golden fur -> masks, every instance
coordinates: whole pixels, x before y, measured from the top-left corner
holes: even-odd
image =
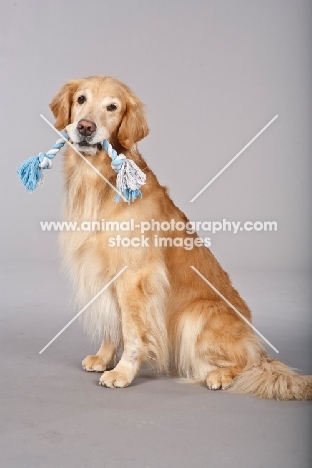
[[[131,383],[144,360],[152,361],[158,370],[204,383],[211,389],[226,389],[256,395],[263,398],[294,399],[310,399],[312,395],[312,379],[295,373],[282,363],[269,359],[258,338],[251,329],[189,266],[194,265],[249,321],[251,316],[249,308],[233,287],[228,276],[205,245],[186,250],[182,247],[155,247],[151,240],[149,247],[110,247],[108,238],[120,234],[129,237],[140,237],[140,233],[135,230],[127,232],[84,231],[64,232],[60,235],[65,261],[76,288],[78,304],[84,306],[127,264],[127,269],[84,313],[84,324],[92,336],[102,336],[102,344],[96,356],[87,356],[82,363],[85,370],[103,372],[99,383],[108,387],[125,387]],[[85,157],[115,186],[116,177],[107,154],[94,145],[107,137],[114,148],[134,161],[146,173],[147,183],[142,188],[143,198],[130,203],[114,202],[115,191],[71,148],[67,148],[64,159],[65,191],[65,220],[79,222],[96,220],[123,221],[134,219],[136,223],[153,219],[161,222],[171,220],[187,222],[187,218],[172,202],[165,187],[161,186],[138,151],[135,144],[149,133],[143,104],[126,85],[111,77],[91,77],[66,83],[49,105],[56,119],[55,127],[61,130],[66,127],[75,145],[77,123],[81,118],[95,122],[100,140],[93,139],[90,148],[81,149]],[[198,237],[196,233],[188,234],[184,231],[157,232],[158,237]],[[81,94],[87,98],[82,105],[76,101]],[[107,107],[111,102],[117,104],[113,113]],[[120,359],[116,366],[117,350],[123,351]],[[156,232],[149,231],[148,236],[152,239]]]

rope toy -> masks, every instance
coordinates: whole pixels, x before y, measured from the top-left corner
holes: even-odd
[[[117,173],[116,187],[118,192],[114,200],[118,202],[122,193],[125,202],[133,201],[138,197],[142,198],[141,188],[146,182],[146,176],[136,164],[122,153],[118,154],[107,140],[103,140],[102,146],[112,160],[111,165],[112,169]],[[24,161],[16,172],[19,176],[28,193],[34,191],[37,186],[42,186],[43,182],[43,176],[42,169],[51,169],[53,165],[52,160],[69,139],[69,134],[63,134],[63,138],[58,139],[51,149],[46,153],[42,152],[37,156],[32,157]]]

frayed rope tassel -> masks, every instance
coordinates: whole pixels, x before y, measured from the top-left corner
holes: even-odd
[[[41,186],[43,183],[43,176],[42,169],[51,169],[53,164],[52,160],[58,152],[65,144],[70,137],[66,134],[63,135],[64,139],[60,138],[47,153],[42,152],[37,156],[31,157],[24,161],[23,162],[18,170],[16,171],[20,178],[22,183],[26,189],[26,190],[30,192],[34,191],[37,186]]]
[[[119,155],[113,148],[111,144],[106,140],[103,141],[103,147],[112,160],[111,165],[114,170],[117,174],[116,187],[119,192],[114,199],[117,203],[120,199],[121,195],[124,197],[124,201],[128,202],[133,201],[138,197],[142,198],[141,186],[146,183],[146,176],[133,160],[127,159],[125,155],[121,153]]]

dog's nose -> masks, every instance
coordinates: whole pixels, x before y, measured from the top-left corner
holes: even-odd
[[[83,119],[79,121],[77,125],[78,132],[83,136],[90,136],[95,132],[96,128],[96,124],[94,122],[87,120]]]

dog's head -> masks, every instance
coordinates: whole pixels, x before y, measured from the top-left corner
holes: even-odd
[[[145,116],[143,104],[126,85],[111,77],[91,77],[85,79],[69,81],[62,88],[52,101],[50,107],[56,119],[55,127],[60,130],[65,128],[73,144],[81,151],[90,155],[95,155],[101,148],[101,143],[104,139],[117,140],[123,148],[129,149],[148,134],[148,128]]]

